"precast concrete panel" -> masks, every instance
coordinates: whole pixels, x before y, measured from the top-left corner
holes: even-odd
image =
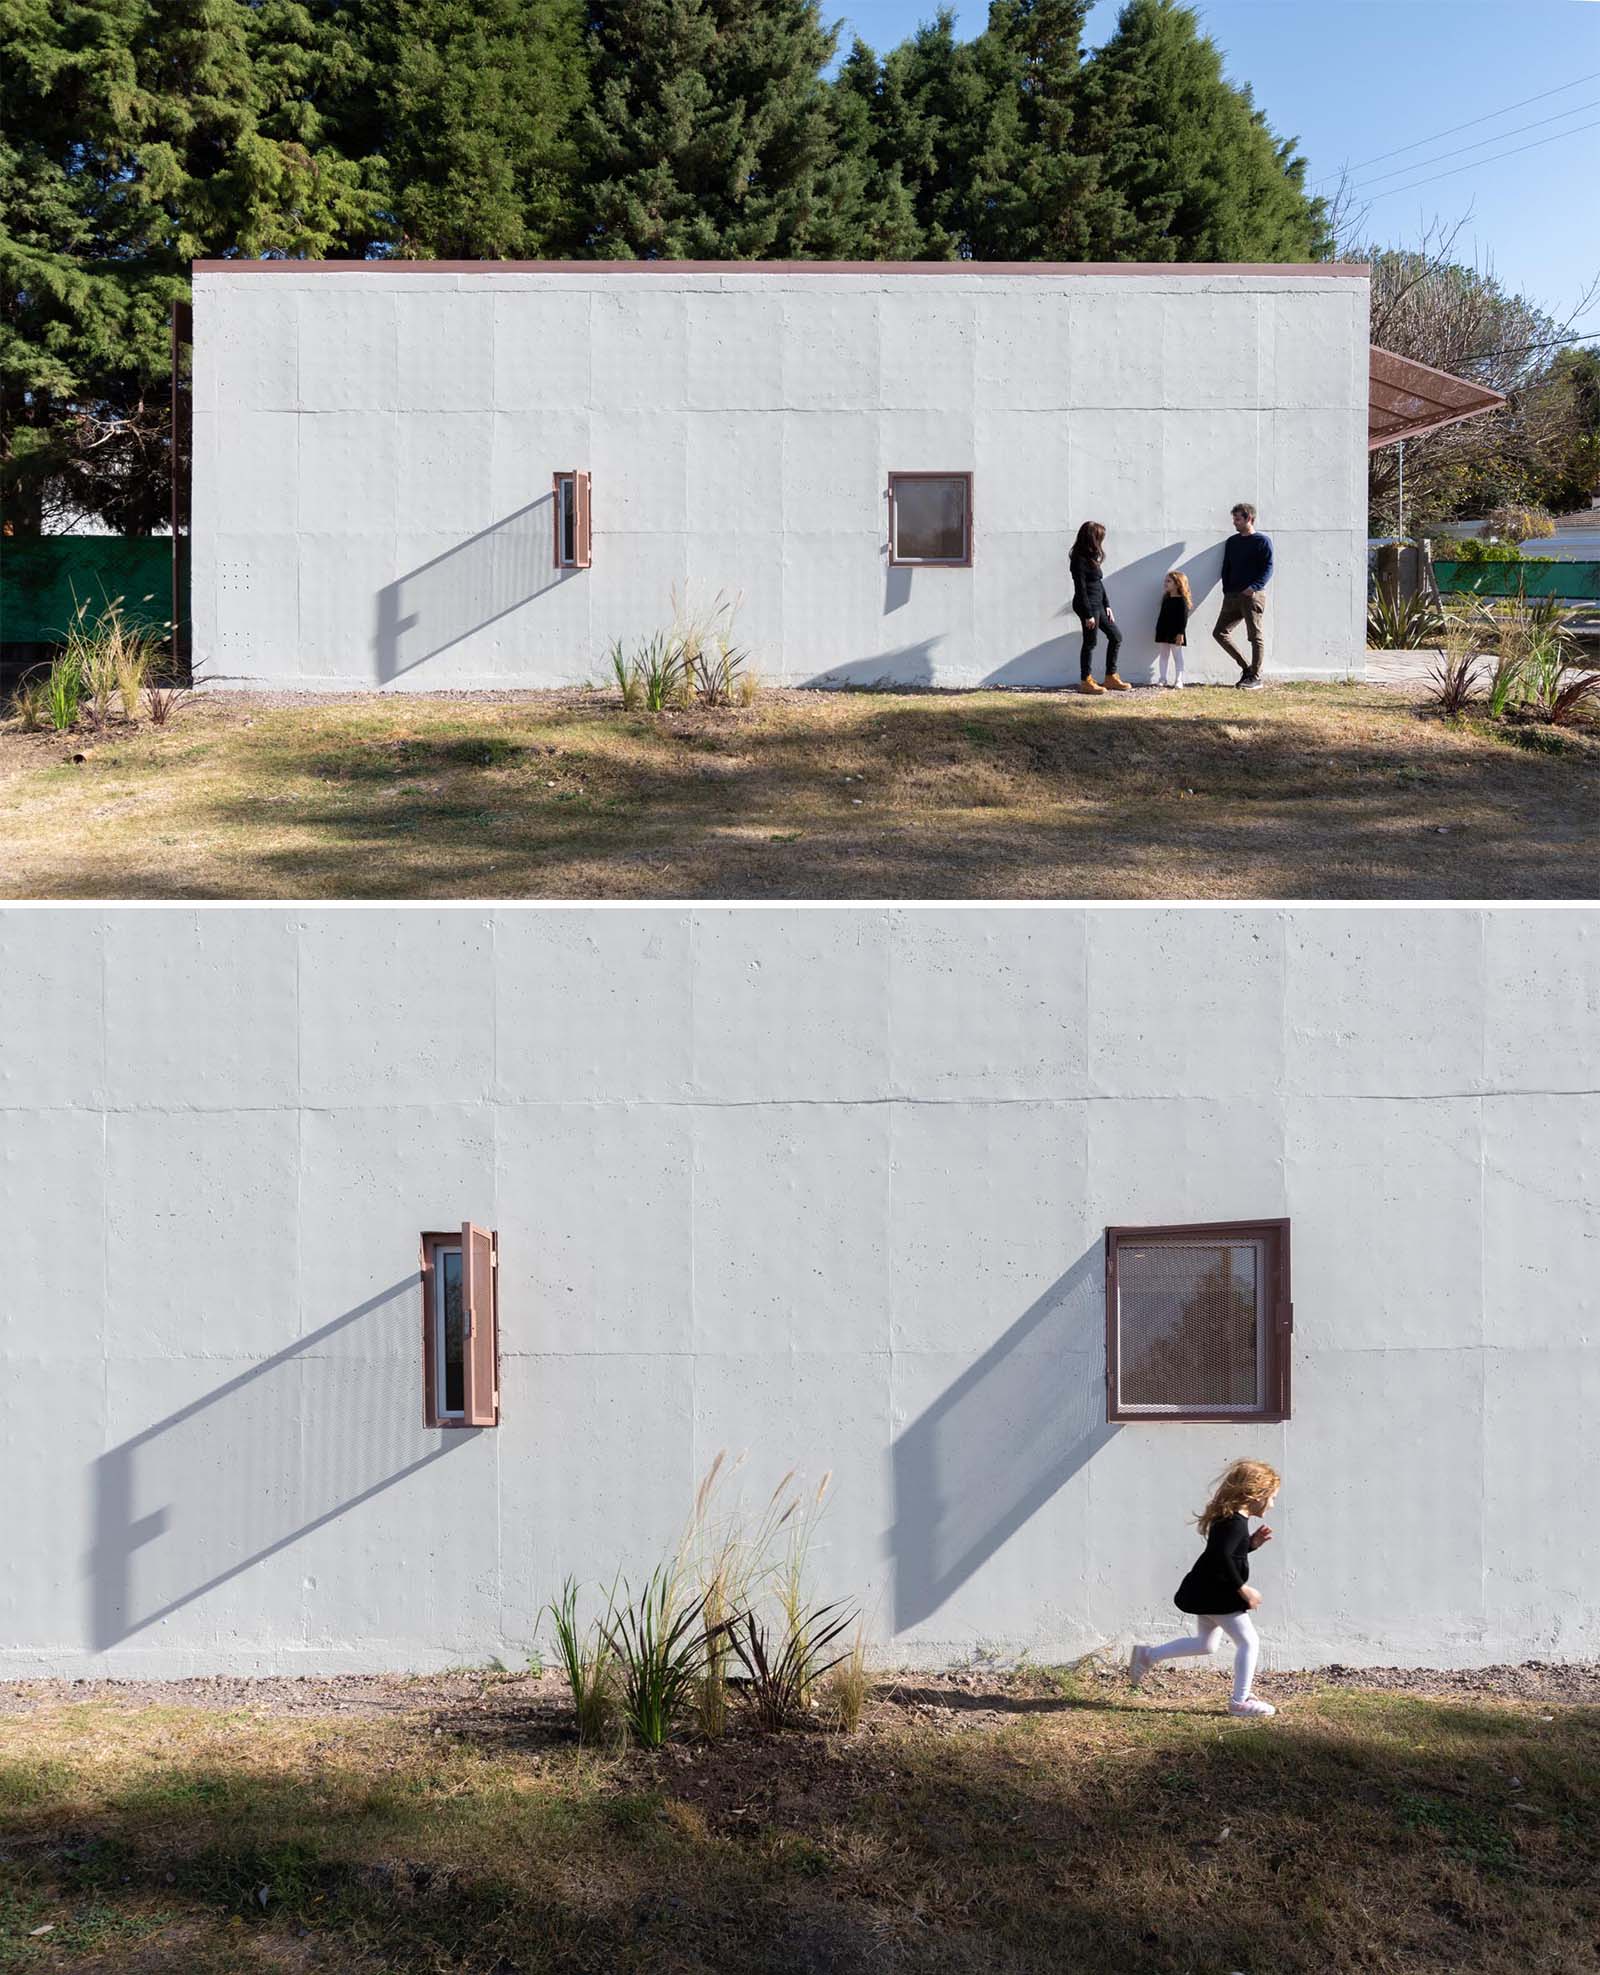
[[[424,1668],[525,1652],[561,1580],[639,1579],[678,1541],[697,1482],[721,1452],[751,1507],[790,1469],[834,1480],[818,1549],[818,1596],[860,1599],[881,1658],[930,1665],[979,1648],[1061,1657],[1175,1629],[1171,1592],[1197,1547],[1191,1518],[1226,1460],[1259,1454],[1284,1474],[1275,1541],[1255,1565],[1270,1662],[1463,1665],[1600,1654],[1589,1524],[1597,1477],[1590,1421],[1600,1389],[1600,1098],[1584,1075],[1597,981],[1593,914],[1430,910],[486,908],[205,909],[131,915],[18,909],[0,921],[0,1176],[10,1272],[0,1322],[14,1565],[0,1600],[0,1665],[16,1676]],[[1106,1422],[1105,1228],[1284,1217],[1293,1243],[1292,1411],[1284,1422]],[[490,1431],[424,1425],[418,1237],[472,1220],[499,1232],[501,1424]],[[1561,1061],[1508,1038],[1520,1012],[1549,1024]]]
[[[1185,570],[1198,602],[1188,672],[1197,682],[1233,676],[1209,638],[1232,502],[1252,499],[1278,550],[1269,617],[1272,670],[1285,676],[1346,677],[1364,649],[1367,282],[1360,271],[1153,269],[1135,273],[945,269],[498,267],[450,270],[270,265],[196,271],[193,617],[196,658],[243,687],[448,689],[575,684],[603,675],[614,643],[630,648],[720,595],[744,600],[736,638],[773,683],[1058,686],[1076,677],[1081,633],[1071,612],[1066,553],[1082,520],[1102,520],[1129,677],[1154,678],[1153,627],[1167,570]],[[895,470],[974,474],[974,561],[963,571],[889,566],[886,481]],[[555,570],[552,474],[570,468],[593,476],[593,565]]]

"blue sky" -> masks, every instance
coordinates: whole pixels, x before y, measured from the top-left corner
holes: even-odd
[[[1600,0],[1298,0],[1198,0],[1203,26],[1222,51],[1230,80],[1249,83],[1277,134],[1297,136],[1313,181],[1328,176],[1329,191],[1346,163],[1370,189],[1370,234],[1384,244],[1409,244],[1431,219],[1470,216],[1457,244],[1461,257],[1492,265],[1504,283],[1564,320],[1600,267]],[[936,0],[851,0],[835,9],[824,0],[824,18],[844,17],[843,48],[854,32],[883,52],[936,12]],[[1119,11],[1115,0],[1098,0],[1088,20],[1090,46],[1111,34]],[[981,31],[988,5],[982,0],[955,9],[963,36]],[[1579,324],[1600,334],[1599,296]]]

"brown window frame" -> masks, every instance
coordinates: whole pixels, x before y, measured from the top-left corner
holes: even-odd
[[[1107,1422],[1122,1424],[1215,1423],[1278,1423],[1290,1419],[1290,1365],[1293,1312],[1290,1260],[1290,1221],[1286,1218],[1265,1218],[1260,1220],[1144,1226],[1110,1226],[1105,1233],[1106,1343]],[[1118,1256],[1121,1245],[1148,1245],[1165,1240],[1190,1243],[1209,1239],[1218,1241],[1261,1240],[1266,1247],[1271,1291],[1265,1331],[1267,1359],[1264,1379],[1265,1403],[1261,1408],[1164,1411],[1122,1408],[1119,1403],[1120,1373],[1118,1354]]]
[[[559,569],[588,569],[592,564],[591,478],[588,472],[578,469],[556,470],[553,476],[553,532],[554,566]],[[573,554],[569,557],[564,553],[563,528],[564,487],[569,483],[573,490]]]
[[[431,1429],[478,1429],[499,1426],[499,1389],[498,1234],[467,1221],[458,1230],[423,1232],[420,1244],[424,1424]],[[465,1321],[463,1376],[463,1412],[458,1415],[441,1411],[435,1338],[436,1255],[440,1249],[459,1250],[463,1258],[463,1297]]]
[[[953,470],[945,471],[918,470],[914,471],[889,471],[886,497],[888,504],[888,554],[890,566],[912,568],[969,568],[973,566],[974,524],[974,474],[970,471]],[[960,480],[965,483],[964,555],[958,559],[903,557],[897,553],[896,486],[900,481]]]

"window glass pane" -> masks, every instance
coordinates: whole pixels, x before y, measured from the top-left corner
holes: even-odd
[[[950,475],[921,478],[897,477],[894,482],[894,510],[897,558],[918,560],[964,561],[966,557],[966,522],[967,482],[964,476]]]
[[[564,566],[576,562],[576,512],[575,483],[573,477],[568,475],[559,480],[561,560]]]
[[[1161,1243],[1119,1245],[1117,1263],[1119,1397],[1124,1408],[1251,1411],[1261,1405],[1262,1330],[1264,1274],[1259,1243]]]
[[[437,1278],[440,1306],[440,1336],[442,1411],[450,1414],[464,1411],[464,1320],[462,1258],[460,1250],[440,1250],[436,1256]]]

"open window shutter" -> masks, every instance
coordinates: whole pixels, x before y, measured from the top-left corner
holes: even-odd
[[[575,566],[583,569],[591,566],[591,484],[589,472],[580,471],[575,474]]]
[[[469,1426],[495,1426],[498,1420],[497,1261],[495,1236],[469,1222],[462,1226],[463,1285],[466,1325],[464,1419]]]

